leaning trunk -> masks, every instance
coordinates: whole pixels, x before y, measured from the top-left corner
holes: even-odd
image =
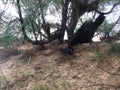
[[[88,3],[88,0],[87,2],[85,1],[81,2],[80,0],[72,0],[71,2],[72,6],[72,10],[70,22],[68,25],[68,29],[67,32],[69,41],[72,37],[73,37],[75,28],[78,22],[78,20],[84,13],[96,10],[98,7],[98,1],[95,1]]]

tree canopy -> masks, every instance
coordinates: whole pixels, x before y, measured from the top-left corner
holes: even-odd
[[[84,21],[88,20],[88,18],[88,17],[93,19],[91,20],[95,20],[96,16],[100,13],[102,13],[106,15],[113,12],[115,8],[116,7],[120,5],[120,0],[1,0],[4,7],[6,7],[10,5],[13,5],[11,6],[16,10],[11,12],[13,13],[17,12],[18,14],[19,15],[15,16],[12,14],[6,14],[7,11],[8,10],[1,7],[0,12],[0,35],[1,33],[0,39],[1,41],[7,43],[4,45],[8,45],[10,44],[17,38],[27,41],[28,41],[34,44],[38,44],[42,46],[44,49],[44,44],[47,43],[48,43],[56,39],[58,39],[61,43],[64,41],[65,31],[67,32],[68,39],[71,39],[76,31],[76,28],[80,27]],[[106,11],[106,7],[108,6],[113,6],[108,10],[110,11]],[[89,14],[89,15],[87,18],[83,18],[88,12]]]

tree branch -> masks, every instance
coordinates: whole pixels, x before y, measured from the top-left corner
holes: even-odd
[[[106,12],[102,12],[97,10],[94,10],[100,14],[108,14],[112,12],[114,8],[118,5],[120,5],[120,1],[119,3],[114,4],[110,11]]]

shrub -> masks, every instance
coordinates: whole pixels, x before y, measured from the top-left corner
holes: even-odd
[[[115,54],[120,54],[120,43],[115,43],[111,45],[110,51]]]

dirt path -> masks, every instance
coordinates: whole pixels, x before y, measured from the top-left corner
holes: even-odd
[[[0,68],[2,69],[3,74],[8,82],[6,88],[2,83],[1,86],[6,90],[41,90],[37,88],[44,88],[43,90],[47,90],[45,88],[49,88],[49,90],[120,90],[120,89],[115,89],[120,86],[120,59],[111,54],[108,49],[109,49],[109,45],[107,44],[102,44],[104,43],[100,44],[99,43],[100,49],[99,53],[96,48],[91,47],[87,44],[80,46],[75,47],[74,55],[69,57],[63,57],[58,50],[56,50],[52,48],[47,48],[46,50],[42,51],[38,51],[31,49],[25,51],[21,53],[13,54],[4,58],[3,59],[3,55],[2,50],[0,54],[1,59],[0,61],[5,61],[0,64]],[[3,82],[1,79],[1,83]]]

